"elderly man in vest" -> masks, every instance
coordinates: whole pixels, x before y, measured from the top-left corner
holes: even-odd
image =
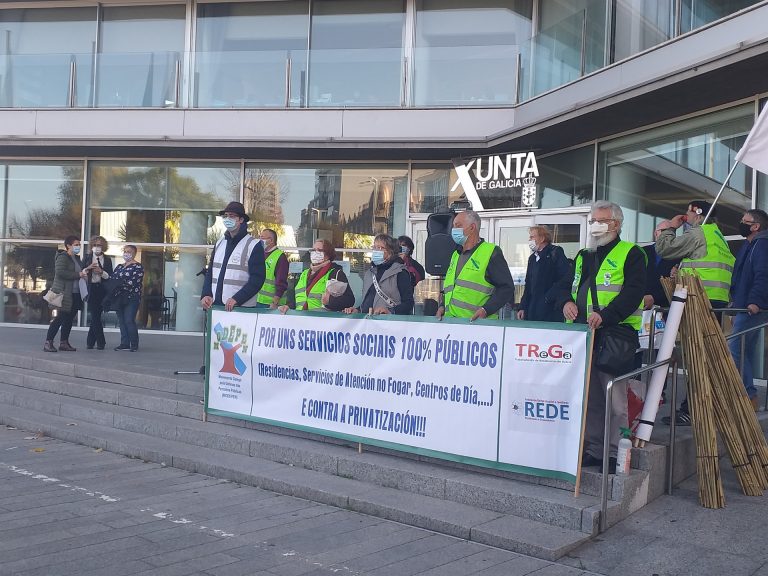
[[[595,331],[596,345],[606,334],[603,329],[617,326],[626,330],[627,339],[638,341],[637,332],[641,328],[643,298],[645,290],[646,270],[645,254],[639,246],[619,238],[623,221],[623,212],[617,204],[599,200],[591,208],[587,248],[580,251],[575,260],[570,293],[563,305],[563,314],[566,320],[586,324]],[[582,466],[602,465],[606,393],[607,383],[618,374],[606,372],[593,365],[591,371]],[[621,427],[628,427],[627,402],[627,381],[613,384],[612,429],[610,433],[609,471],[615,471],[617,450]],[[634,349],[630,356],[634,358]]]
[[[498,318],[498,310],[508,302],[514,298],[514,283],[508,265],[500,248],[480,238],[480,217],[475,211],[467,210],[458,214],[454,219],[451,237],[460,248],[452,257],[446,276],[440,305],[435,316],[439,318],[445,317],[468,318],[472,321],[484,318]]]
[[[224,306],[227,311],[233,310],[236,306],[253,307],[257,304],[257,294],[265,281],[265,265],[264,250],[260,241],[248,234],[247,225],[249,218],[240,202],[230,202],[225,209],[219,212],[226,230],[223,236],[215,245],[203,286],[201,303],[204,311],[215,304]]]
[[[725,308],[729,303],[731,282],[735,259],[721,231],[715,222],[716,210],[712,208],[708,223],[701,225],[712,207],[711,203],[701,200],[690,202],[686,215],[678,215],[669,220],[661,222],[657,228],[660,232],[656,242],[656,252],[663,258],[669,260],[681,259],[681,270],[692,270],[701,278],[704,288],[713,308]],[[676,423],[683,426],[691,424],[687,398],[682,404],[677,414]],[[677,236],[675,231],[682,226],[684,230],[683,235]]]
[[[261,290],[257,296],[257,307],[275,309],[280,305],[286,304],[286,298],[285,294],[288,284],[289,263],[284,252],[277,247],[277,233],[271,229],[265,229],[260,232],[260,237],[265,253],[266,276]]]

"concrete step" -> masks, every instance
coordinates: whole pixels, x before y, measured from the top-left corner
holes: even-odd
[[[590,535],[578,530],[570,530],[542,522],[466,504],[372,484],[362,481],[279,463],[254,456],[249,457],[216,449],[189,445],[182,442],[114,428],[107,425],[82,421],[74,422],[71,417],[49,413],[52,394],[39,392],[33,394],[47,396],[35,403],[5,384],[0,405],[0,423],[31,431],[38,431],[53,437],[190,471],[357,511],[481,543],[554,561],[589,539]],[[10,394],[19,399],[17,403],[7,403]],[[35,406],[21,407],[17,404],[30,401]],[[74,398],[77,403],[95,403]]]
[[[244,456],[250,456],[407,492],[544,522],[558,527],[595,534],[599,518],[598,498],[588,495],[574,497],[572,487],[567,491],[488,475],[475,471],[458,470],[383,454],[364,452],[360,454],[348,447],[318,444],[314,441],[271,434],[266,432],[177,417],[168,413],[146,411],[145,406],[154,406],[151,398],[143,399],[141,409],[29,388],[23,385],[0,384],[0,403],[68,418],[73,423],[85,422]],[[72,389],[76,384],[61,381],[62,390]],[[598,484],[599,475],[593,474],[584,480]],[[42,378],[38,376],[25,375],[22,382]],[[54,390],[57,380],[50,379],[47,387]],[[0,376],[9,374],[0,370]]]

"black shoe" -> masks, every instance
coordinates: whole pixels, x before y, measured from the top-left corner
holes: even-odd
[[[690,414],[687,412],[678,411],[675,422],[676,426],[691,426],[691,422],[692,423]],[[672,419],[668,416],[662,418],[662,422],[666,425],[669,425]]]
[[[103,350],[105,349],[105,345],[98,345],[97,348],[97,350]]]
[[[121,345],[114,348],[115,351],[129,351],[131,347],[127,346],[123,346]]]
[[[87,344],[87,349],[91,350],[94,349],[94,345],[90,344],[88,346]]]
[[[130,352],[137,352],[138,350],[138,348],[130,348]]]
[[[590,467],[594,466],[598,467],[602,472],[603,460],[595,457],[585,452],[582,458],[582,467]],[[617,458],[613,457],[609,457],[608,468],[608,474],[615,474],[617,465]]]

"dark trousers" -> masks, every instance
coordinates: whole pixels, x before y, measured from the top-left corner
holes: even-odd
[[[82,309],[82,300],[79,293],[72,293],[72,308],[68,311],[59,310],[56,316],[50,323],[47,333],[47,341],[53,341],[61,327],[61,341],[68,341],[74,318],[78,312]]]
[[[101,348],[105,347],[106,344],[102,319],[103,308],[102,303],[104,296],[104,288],[99,284],[92,284],[88,300],[88,306],[90,313],[90,325],[87,337],[87,346],[92,347],[95,345]]]
[[[118,318],[121,338],[120,347],[129,347],[133,349],[138,349],[139,337],[136,318],[141,298],[138,296],[125,300],[116,310]]]

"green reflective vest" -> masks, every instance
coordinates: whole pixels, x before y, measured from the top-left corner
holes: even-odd
[[[705,224],[701,226],[706,242],[707,252],[703,258],[692,260],[687,258],[682,260],[682,269],[693,269],[701,279],[706,293],[710,300],[729,302],[730,288],[735,258],[731,252],[726,240],[716,224]]]
[[[496,245],[483,241],[477,247],[457,275],[456,273],[460,254],[454,251],[446,276],[444,285],[445,301],[445,317],[471,318],[478,308],[482,307],[487,302],[494,290],[494,286],[487,281],[485,277],[489,262]],[[487,318],[498,318],[498,313],[487,316]]]
[[[325,291],[326,283],[333,268],[331,267],[312,287],[308,295],[306,289],[309,272],[309,268],[303,271],[296,285],[295,290],[296,310],[303,310],[305,302],[307,305],[307,310],[313,310],[322,309],[323,305],[321,300],[322,296]]]
[[[628,253],[636,244],[621,240],[607,255],[602,262],[596,276],[597,302],[601,309],[609,305],[622,289],[624,281],[624,267]],[[574,281],[572,288],[572,299],[577,302],[583,262],[581,251],[576,257]],[[637,310],[621,322],[630,326],[637,331],[641,329],[642,321],[643,301],[641,297]],[[590,286],[587,296],[587,317],[592,311],[592,289]]]
[[[266,276],[262,287],[257,296],[257,302],[260,304],[271,305],[276,294],[275,274],[277,265],[279,259],[284,253],[280,249],[275,249],[265,258],[265,264]],[[286,297],[284,292],[278,304],[282,305],[286,303]]]

